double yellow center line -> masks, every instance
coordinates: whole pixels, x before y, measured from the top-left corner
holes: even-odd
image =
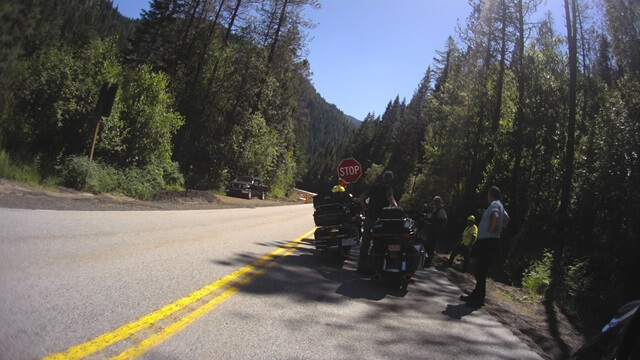
[[[314,230],[312,230],[255,261],[212,283],[135,321],[131,322],[82,344],[73,346],[62,352],[47,356],[43,360],[64,359],[79,359],[95,354],[102,358],[119,359],[133,359],[162,343],[197,320],[233,295],[243,286],[249,283],[259,276],[281,259],[292,254],[300,245],[301,241],[311,235]],[[119,350],[109,350],[114,344],[118,344]],[[121,343],[125,343],[126,350],[122,350]]]

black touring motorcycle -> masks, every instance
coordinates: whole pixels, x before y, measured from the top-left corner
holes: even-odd
[[[315,231],[314,236],[316,249],[323,255],[328,252],[344,257],[348,255],[353,247],[359,244],[361,239],[363,220],[359,205],[354,200],[351,195],[343,192],[330,192],[317,195],[313,197],[314,215],[314,222],[318,227]]]
[[[373,279],[378,280],[385,276],[391,277],[400,283],[402,289],[406,290],[410,280],[415,272],[423,267],[425,259],[425,250],[422,235],[425,222],[422,218],[414,220],[408,216],[401,207],[386,207],[382,211],[380,216],[372,228],[372,245],[370,251],[370,263],[374,272]]]

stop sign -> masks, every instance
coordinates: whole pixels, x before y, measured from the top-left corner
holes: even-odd
[[[348,158],[341,161],[337,169],[338,171],[338,177],[348,183],[353,183],[358,181],[362,174],[362,167],[359,162],[352,158]]]

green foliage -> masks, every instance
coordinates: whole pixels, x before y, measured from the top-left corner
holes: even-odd
[[[563,304],[565,309],[572,314],[577,315],[584,299],[588,297],[589,291],[593,290],[593,279],[590,273],[588,260],[583,259],[568,265],[565,270],[564,281],[565,287]]]
[[[398,202],[407,209],[420,210],[429,204],[429,198],[423,194],[433,194],[434,190],[430,188],[430,183],[424,173],[408,179],[404,189],[407,189]]]
[[[177,164],[173,163],[163,165],[151,164],[140,168],[132,167],[120,169],[107,165],[99,159],[94,160],[90,166],[87,156],[77,156],[73,155],[66,158],[63,164],[57,167],[60,183],[64,186],[84,191],[102,193],[115,192],[139,199],[147,199],[159,190],[167,188],[178,189],[182,187],[182,177],[177,171]]]
[[[64,163],[57,168],[61,185],[67,187],[85,191],[98,192],[107,192],[114,191],[116,187],[118,174],[116,170],[105,165],[100,161],[96,159],[89,168],[88,157],[72,155],[65,159]]]
[[[4,150],[0,150],[0,178],[24,182],[34,185],[39,184],[41,177],[36,165],[22,164],[17,164],[12,161],[9,156]]]
[[[67,47],[52,47],[36,54],[30,63],[19,86],[16,104],[12,114],[13,123],[5,140],[6,146],[22,153],[36,154],[42,157],[42,165],[45,172],[49,171],[57,158],[85,152],[89,147],[97,118],[94,111],[99,89],[104,81],[113,81],[119,69],[114,41],[96,41],[84,49],[78,50]]]
[[[534,261],[524,273],[522,283],[523,288],[529,292],[533,297],[544,296],[550,284],[550,275],[553,258],[553,253],[547,250],[543,254],[542,258]]]
[[[234,144],[233,152],[236,154],[235,169],[238,175],[245,174],[251,174],[248,176],[254,176],[264,178],[274,170],[277,153],[277,148],[279,141],[277,134],[273,129],[269,128],[261,114],[257,113],[242,122],[242,126],[236,126],[232,132],[232,144]]]
[[[385,170],[383,165],[374,163],[366,170],[362,176],[361,180],[363,185],[367,188],[376,183],[380,181]]]
[[[297,168],[296,162],[294,157],[294,153],[291,151],[281,156],[278,164],[276,170],[271,173],[267,180],[269,184],[270,188],[269,188],[271,195],[278,197],[286,197],[295,184],[295,176]]]
[[[296,111],[296,116],[300,122],[307,126],[302,127],[300,123],[296,125],[301,127],[297,130],[301,132],[298,140],[304,143],[305,151],[306,155],[312,157],[320,152],[330,144],[337,148],[356,128],[350,124],[345,114],[334,105],[327,103],[323,97],[316,91],[310,81],[306,78],[302,78],[299,98]]]
[[[111,163],[123,167],[143,167],[156,162],[161,163],[170,162],[172,151],[172,136],[184,122],[182,116],[172,110],[173,100],[168,91],[168,77],[161,73],[153,73],[147,65],[133,69],[125,69],[120,77],[121,85],[112,115],[105,122],[103,134],[96,152]]]

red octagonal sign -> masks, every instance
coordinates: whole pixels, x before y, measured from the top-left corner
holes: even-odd
[[[337,169],[338,171],[338,177],[348,183],[353,183],[358,181],[362,175],[362,167],[359,162],[352,158],[348,158],[341,161]]]

